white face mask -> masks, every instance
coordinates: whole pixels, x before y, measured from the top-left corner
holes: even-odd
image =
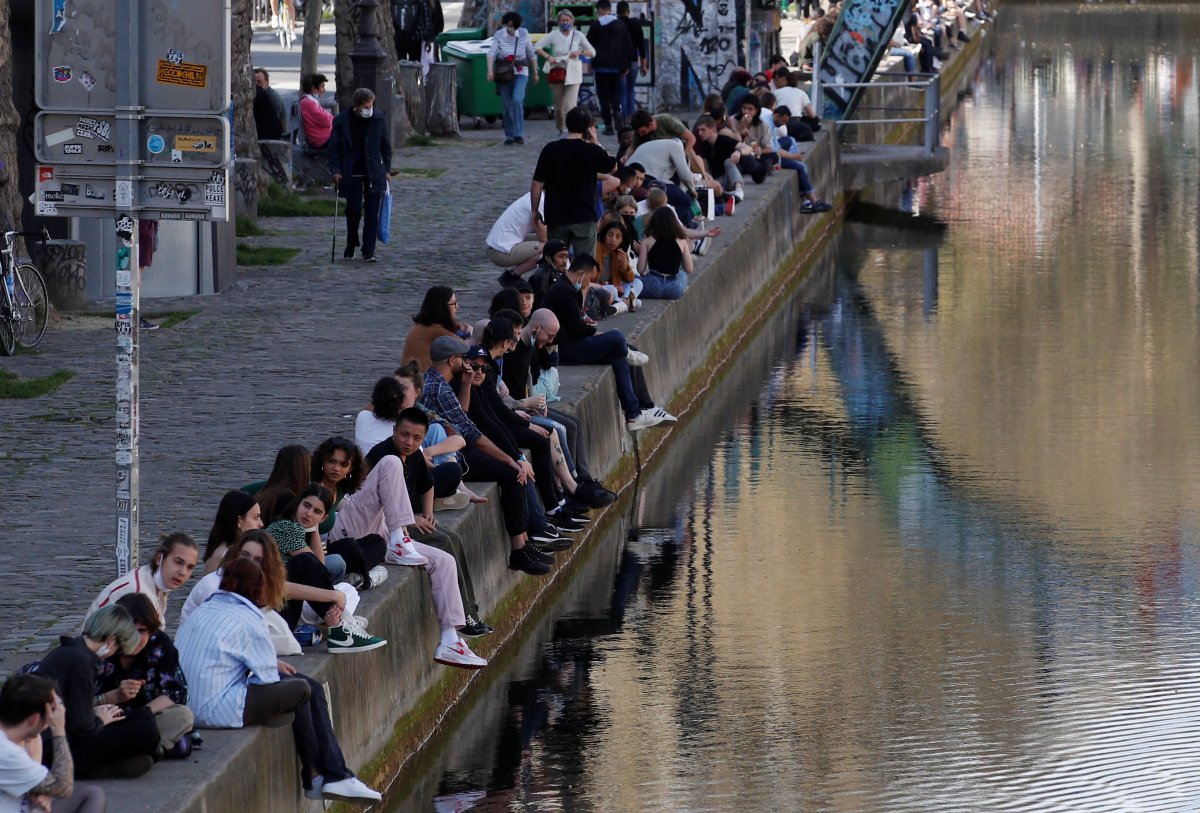
[[[373,114],[373,108],[361,108],[357,111],[359,116],[365,119],[371,118]]]
[[[111,651],[107,644],[103,644],[96,652],[97,657],[101,658],[105,658],[109,655]]]

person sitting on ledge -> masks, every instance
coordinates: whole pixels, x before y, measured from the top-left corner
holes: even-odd
[[[543,247],[542,258],[535,270],[529,276],[529,281],[533,294],[532,309],[535,310],[544,306],[544,298],[550,288],[566,270],[570,261],[570,249],[567,243],[560,240],[552,239],[547,241]]]
[[[682,297],[693,269],[691,249],[686,233],[672,210],[665,206],[654,211],[649,218],[639,252],[638,269],[644,286],[641,294],[643,298],[675,300]]]
[[[546,298],[546,307],[553,312],[560,325],[558,336],[561,364],[609,364],[614,373],[617,392],[625,419],[626,428],[630,431],[638,431],[675,418],[651,402],[644,407],[635,391],[630,368],[644,366],[650,359],[645,354],[629,348],[622,331],[614,330],[597,333],[595,324],[583,316],[580,292],[585,274],[591,274],[596,267],[596,261],[589,255],[580,255],[573,260],[565,275],[552,287]]]
[[[238,489],[227,492],[220,501],[203,555],[204,575],[210,574],[218,569],[226,551],[244,531],[263,527],[261,508],[254,496],[243,490]]]
[[[456,336],[463,339],[470,338],[471,327],[458,321],[458,303],[454,289],[444,285],[433,285],[426,293],[419,311],[412,318],[414,325],[405,336],[401,361],[405,364],[415,361],[422,373],[431,367],[430,346],[435,339],[444,336]]]
[[[421,449],[430,425],[429,416],[422,410],[414,406],[402,410],[395,421],[392,436],[376,445],[366,458],[372,469],[388,456],[398,457],[403,466],[405,483],[414,515],[413,523],[407,529],[413,540],[439,549],[453,556],[457,567],[457,581],[466,617],[459,633],[470,638],[489,634],[494,629],[480,619],[473,583],[461,538],[455,533],[440,525],[434,514],[435,484],[429,464]]]
[[[97,673],[101,659],[120,651],[127,655],[135,654],[140,640],[134,621],[126,609],[113,603],[90,614],[85,621],[82,635],[75,637],[61,636],[59,645],[45,656],[36,668],[36,672],[55,681],[66,710],[66,733],[78,776],[94,778],[134,778],[148,772],[154,764],[161,737],[152,712],[145,708],[124,710],[112,703],[95,703],[99,688]]]
[[[40,675],[20,673],[8,677],[0,691],[0,811],[43,811],[47,813],[105,813],[106,803],[104,792],[98,786],[75,784],[73,759],[67,743],[65,706],[56,693],[54,681]],[[50,769],[43,765],[43,733],[48,731],[50,740]]]
[[[324,93],[327,80],[326,76],[318,73],[304,76],[301,80],[301,98],[299,104],[301,119],[301,128],[308,147],[313,150],[323,150],[329,141],[332,131],[334,116],[321,105],[321,97]]]
[[[347,766],[333,729],[323,686],[278,659],[260,608],[282,597],[265,595],[263,570],[252,560],[238,557],[224,564],[220,589],[190,615],[180,627],[177,638],[180,662],[190,681],[190,703],[198,727],[235,729],[260,723],[268,727],[291,726],[301,766],[301,778],[306,798],[380,802],[381,795],[361,782]]]
[[[807,167],[803,162],[806,154],[801,151],[792,137],[785,135],[777,135],[773,151],[778,155],[781,167],[794,170],[797,174],[801,194],[804,199],[800,211],[805,214],[814,214],[828,211],[833,207],[817,198],[814,188],[809,178]],[[786,126],[791,118],[791,111],[785,104],[775,108],[772,115],[777,127],[777,132],[786,132]]]
[[[184,759],[191,754],[191,740],[188,735],[193,726],[193,716],[186,704],[188,695],[186,680],[179,666],[177,650],[164,630],[156,609],[148,597],[139,593],[131,593],[117,599],[117,605],[126,609],[131,615],[139,636],[137,645],[131,653],[115,652],[101,662],[97,679],[98,701],[119,706],[126,711],[143,707],[152,711],[160,737],[159,746],[167,757]]]
[[[198,560],[198,549],[194,540],[185,533],[178,532],[161,536],[159,546],[152,555],[150,563],[142,566],[109,584],[91,603],[85,617],[109,605],[122,596],[132,593],[141,593],[150,598],[160,616],[162,623],[166,624],[166,607],[169,594],[183,585],[190,578]]]

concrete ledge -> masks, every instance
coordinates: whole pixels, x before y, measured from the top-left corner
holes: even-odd
[[[798,186],[793,172],[780,170],[760,186],[752,186],[736,217],[719,221],[726,233],[719,250],[698,261],[686,296],[675,303],[646,301],[644,310],[611,322],[652,358],[645,371],[656,400],[677,409],[697,388],[697,378],[735,353],[741,337],[766,313],[770,300],[803,273],[801,261],[833,232],[837,214],[800,215]],[[336,729],[348,763],[370,782],[389,776],[429,735],[475,677],[471,672],[440,667],[431,658],[439,636],[427,577],[421,569],[391,567],[388,582],[364,594],[359,612],[370,618],[372,631],[389,639],[388,647],[364,654],[336,658],[315,650],[297,664],[329,687]],[[206,747],[185,762],[164,762],[137,782],[105,782],[112,810],[208,812],[240,809],[270,812],[318,809],[318,803],[303,799],[290,731],[253,728],[239,731],[205,732]],[[483,490],[490,502],[439,517],[463,537],[481,608],[498,633],[472,643],[483,656],[493,657],[543,597],[551,596],[571,566],[562,555],[551,576],[536,580],[507,570],[508,547],[494,485]],[[609,368],[567,367],[562,369],[564,408],[577,414],[589,430],[589,465],[616,489],[633,477],[635,452],[642,460],[670,434],[668,429],[652,429],[635,439],[624,429]],[[824,197],[841,188],[836,144],[823,134],[812,146],[808,161],[813,182]]]

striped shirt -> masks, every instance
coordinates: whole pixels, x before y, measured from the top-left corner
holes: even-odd
[[[181,625],[176,640],[181,665],[189,686],[189,704],[199,728],[242,728],[248,683],[264,685],[279,682],[276,653],[261,610],[240,595],[218,590]]]
[[[164,627],[166,623],[166,610],[168,593],[158,590],[150,564],[145,564],[110,583],[92,603],[84,617],[85,622],[88,616],[125,595],[136,593],[141,593],[150,598],[159,615]]]
[[[529,32],[524,28],[519,28],[515,35],[510,34],[506,26],[495,31],[489,50],[489,54],[494,61],[506,60],[513,62],[515,70],[518,75],[527,75],[529,64],[536,64],[536,55],[529,36]]]

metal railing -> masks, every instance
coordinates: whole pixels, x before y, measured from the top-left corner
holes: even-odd
[[[859,104],[851,118],[838,120],[837,127],[891,125],[917,123],[923,124],[921,145],[927,155],[931,155],[940,145],[940,78],[939,74],[894,74],[877,74],[874,81],[862,83],[822,83],[823,88],[841,88],[850,89],[859,88],[881,92],[894,88],[915,88],[923,91],[923,104],[919,106],[870,106]],[[917,113],[921,115],[901,115],[897,117],[872,118],[859,118],[861,114],[869,111],[884,111],[888,113]]]

